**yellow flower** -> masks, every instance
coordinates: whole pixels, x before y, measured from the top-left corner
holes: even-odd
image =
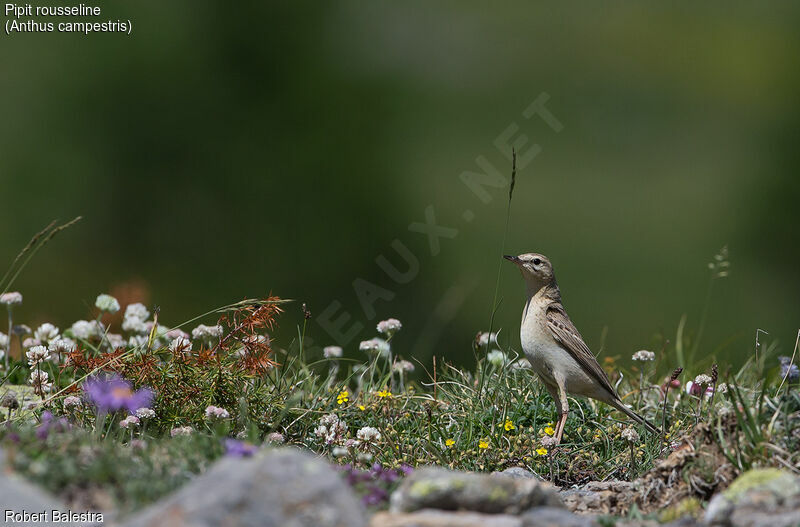
[[[445,441],[445,445],[448,447],[450,447],[454,445],[455,443],[456,442],[452,439],[448,439]]]
[[[365,407],[364,405],[360,405],[358,406],[359,410],[364,411],[365,411]]]
[[[554,430],[551,426],[547,426],[544,430],[545,434],[551,436],[554,434]]]
[[[381,398],[388,398],[392,397],[392,393],[386,389],[375,393]]]
[[[512,421],[510,420],[506,420],[504,424],[504,429],[507,431],[515,430],[516,428]]]
[[[479,441],[479,445],[478,445],[480,449],[488,449],[489,447],[489,443],[487,440],[483,440],[483,439]]]
[[[346,390],[340,392],[337,397],[337,403],[340,404],[340,405],[349,401],[349,394]]]
[[[548,451],[546,448],[542,447],[541,447],[537,449],[536,452],[538,455],[543,456],[547,455]]]

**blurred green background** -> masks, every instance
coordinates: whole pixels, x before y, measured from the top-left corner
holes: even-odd
[[[700,354],[736,363],[752,353],[755,330],[762,327],[790,354],[800,322],[797,226],[800,110],[800,6],[795,3],[562,4],[547,6],[523,2],[489,6],[481,2],[226,4],[219,2],[102,2],[104,18],[133,20],[133,35],[34,34],[2,36],[0,88],[4,99],[0,146],[0,256],[8,263],[34,232],[53,219],[85,218],[39,253],[14,286],[26,296],[20,319],[32,325],[47,320],[62,327],[89,315],[96,294],[107,291],[161,306],[163,321],[174,324],[219,305],[268,292],[307,303],[314,314],[308,333],[319,346],[335,342],[317,318],[334,301],[341,303],[333,318],[349,313],[346,329],[359,322],[365,329],[343,344],[353,357],[378,320],[394,315],[405,323],[394,348],[429,365],[431,354],[469,365],[474,334],[488,327],[504,229],[507,188],[488,189],[492,199],[484,205],[458,178],[483,156],[507,177],[511,166],[494,141],[512,124],[542,151],[518,173],[506,253],[540,251],[552,257],[567,308],[593,350],[626,358],[639,348],[660,348],[686,313],[687,331],[696,330],[705,301],[712,255],[728,244],[732,274],[715,285]],[[524,284],[514,268],[504,264],[495,326],[503,328],[504,341],[516,347]],[[399,238],[419,261],[419,274],[407,284],[394,284],[374,261],[381,253],[402,269],[402,260],[389,244]],[[409,223],[424,222],[426,207],[433,206],[438,224],[459,230],[454,239],[441,238],[441,253],[432,257],[426,236],[409,230]],[[359,278],[392,292],[392,300],[376,299],[374,318],[362,309],[352,285]],[[564,126],[557,134],[538,116],[527,120],[521,113],[543,92],[551,96],[546,106]],[[303,320],[299,301],[280,319],[279,344],[289,346]]]

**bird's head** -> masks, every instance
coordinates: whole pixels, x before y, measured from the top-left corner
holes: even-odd
[[[504,255],[504,258],[517,265],[523,277],[528,285],[538,288],[553,283],[555,280],[552,264],[546,256],[536,253],[527,253],[517,256]]]

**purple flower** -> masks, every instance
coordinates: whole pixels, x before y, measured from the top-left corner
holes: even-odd
[[[250,457],[258,451],[258,447],[255,445],[234,439],[229,438],[224,440],[226,455],[232,457]]]
[[[125,409],[132,414],[139,408],[150,407],[154,396],[153,391],[149,388],[143,388],[134,392],[130,383],[118,375],[114,375],[102,377],[90,377],[84,384],[83,389],[89,401],[96,407],[99,414],[103,414]]]
[[[36,437],[41,440],[46,440],[51,431],[60,432],[67,430],[70,426],[67,420],[64,417],[56,419],[50,411],[44,411],[41,416],[41,423],[37,428],[35,432]]]
[[[784,378],[790,382],[796,382],[800,377],[800,370],[797,365],[793,363],[791,358],[784,356],[777,357],[781,367],[781,377]]]
[[[378,486],[374,485],[369,488],[367,493],[362,497],[362,503],[366,506],[377,506],[386,501],[389,497],[388,492],[384,489]]]

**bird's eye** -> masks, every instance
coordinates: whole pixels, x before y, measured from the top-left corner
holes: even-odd
[[[537,258],[534,258],[533,263],[535,265],[539,265],[541,263],[541,259]]]

